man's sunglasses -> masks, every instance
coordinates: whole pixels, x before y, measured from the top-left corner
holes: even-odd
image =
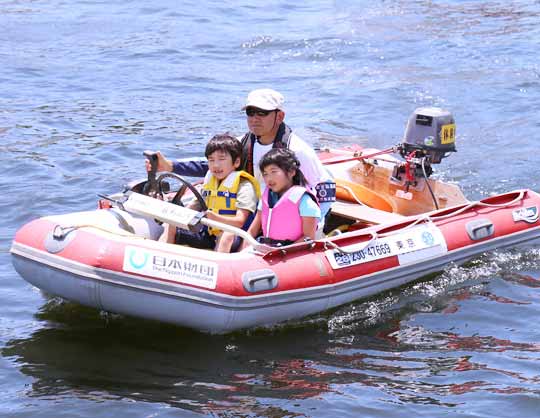
[[[277,110],[265,110],[254,108],[246,108],[245,112],[248,117],[252,117],[256,115],[262,117],[264,117]]]

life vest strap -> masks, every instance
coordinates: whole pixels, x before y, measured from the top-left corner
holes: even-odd
[[[234,215],[236,214],[236,210],[222,209],[221,208],[218,212],[218,214],[223,215]]]

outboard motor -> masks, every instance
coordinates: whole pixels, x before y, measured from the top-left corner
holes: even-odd
[[[417,186],[417,178],[425,177],[426,181],[433,171],[430,164],[439,164],[443,158],[447,157],[450,152],[456,152],[455,143],[455,120],[449,111],[436,107],[425,107],[416,109],[410,117],[406,127],[403,141],[394,148],[406,161],[402,164],[397,165],[394,169],[392,176],[393,181],[405,182],[405,190],[408,191],[409,186]]]
[[[400,153],[404,158],[412,152],[417,150],[415,157],[420,158],[426,155],[429,163],[436,164],[440,163],[443,158],[447,157],[449,152],[456,152],[455,143],[455,122],[453,116],[449,111],[435,107],[426,107],[416,109],[411,116],[408,121],[403,140],[399,147]]]

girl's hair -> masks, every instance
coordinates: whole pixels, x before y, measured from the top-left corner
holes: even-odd
[[[300,168],[300,163],[293,151],[283,148],[273,148],[262,157],[259,163],[259,168],[262,173],[266,167],[270,165],[275,165],[286,172],[294,171],[296,172],[292,180],[294,185],[306,186],[307,182]]]
[[[205,155],[207,158],[216,151],[222,151],[228,153],[232,157],[232,161],[235,162],[238,157],[242,161],[242,146],[240,141],[236,138],[227,133],[222,134],[218,134],[211,138],[207,144],[205,151]]]

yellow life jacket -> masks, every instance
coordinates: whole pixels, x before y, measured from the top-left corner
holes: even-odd
[[[259,199],[260,195],[260,189],[257,180],[251,175],[244,171],[233,171],[224,179],[220,182],[208,171],[204,181],[202,192],[204,199],[209,210],[217,214],[231,217],[236,215],[236,200],[239,187],[240,181],[243,178],[251,182]],[[221,230],[214,228],[209,228],[209,233],[213,235],[219,234]]]

